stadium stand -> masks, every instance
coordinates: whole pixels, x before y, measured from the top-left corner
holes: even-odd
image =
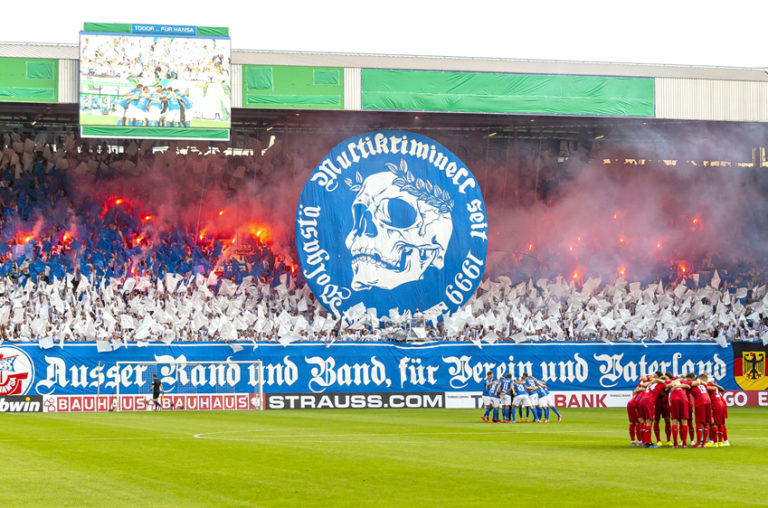
[[[106,146],[69,137],[51,145],[5,133],[0,162],[0,277],[0,340],[40,342],[41,347],[52,347],[56,342],[96,340],[105,347],[119,347],[127,341],[278,341],[285,344],[298,341],[380,341],[404,338],[404,330],[417,316],[426,322],[414,330],[417,340],[494,341],[718,341],[746,340],[768,342],[768,295],[760,272],[730,270],[723,275],[713,268],[705,273],[628,284],[622,275],[611,279],[550,276],[516,282],[504,275],[486,279],[464,309],[440,321],[436,315],[377,317],[355,307],[338,320],[318,304],[304,282],[290,247],[270,238],[274,224],[258,224],[245,217],[246,229],[212,227],[214,220],[226,220],[225,214],[240,214],[238,206],[222,207],[237,200],[236,189],[247,183],[258,185],[265,175],[234,156],[167,153],[155,154],[133,143],[119,154]],[[136,197],[136,186],[157,187],[168,181],[184,182],[188,171],[202,171],[204,188],[213,189],[219,198],[197,198],[197,217],[176,217],[168,210],[151,210]],[[265,156],[261,168],[281,164]],[[115,179],[116,173],[134,175],[134,180]],[[535,199],[547,199],[546,189]],[[162,172],[162,182],[152,179]]]

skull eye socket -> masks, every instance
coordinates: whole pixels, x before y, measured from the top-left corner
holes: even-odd
[[[383,200],[379,209],[380,215],[380,219],[384,224],[393,228],[402,229],[413,226],[417,218],[417,211],[407,201],[397,198]]]

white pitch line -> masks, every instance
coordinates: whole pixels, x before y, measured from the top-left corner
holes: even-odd
[[[264,430],[225,431],[194,434],[193,437],[199,439],[234,441],[258,441],[266,439],[287,439],[316,440],[321,441],[326,438],[333,439],[364,438],[367,442],[379,436],[384,437],[404,437],[443,436],[461,436],[472,437],[479,434],[486,435],[500,435],[504,430],[498,430],[481,430],[473,432],[420,432],[398,433],[371,433],[319,434],[310,434],[306,433],[298,434],[263,434]],[[624,430],[595,430],[587,431],[563,430],[554,432],[558,434],[623,434]],[[508,435],[521,434],[533,435],[541,433],[520,429],[513,431]],[[238,436],[238,434],[255,434],[252,436]]]
[[[127,440],[154,440],[161,439],[165,440],[170,439],[188,439],[188,436],[165,436],[143,437],[123,437],[115,436],[117,437],[77,438],[44,438],[22,439],[0,439],[0,442],[19,442],[42,441],[53,441],[57,442],[66,441],[104,441]]]

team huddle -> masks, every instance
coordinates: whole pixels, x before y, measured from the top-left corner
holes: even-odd
[[[690,437],[691,446],[696,448],[703,447],[730,446],[725,423],[727,416],[727,406],[722,396],[723,388],[708,379],[707,374],[696,375],[692,373],[679,377],[658,371],[652,375],[646,375],[640,381],[627,407],[629,419],[629,433],[633,446],[643,446],[649,448],[657,448],[662,446],[660,435],[660,419],[664,419],[665,423],[666,445],[686,448]],[[653,428],[656,444],[652,439],[652,429]]]
[[[515,414],[515,408],[519,411],[520,421],[528,421],[529,415],[533,412],[533,421],[539,423],[549,423],[550,407],[558,417],[558,422],[563,419],[554,404],[554,400],[545,383],[540,381],[525,372],[519,380],[513,379],[511,374],[494,380],[494,373],[489,371],[483,386],[483,403],[485,411],[481,419],[488,423],[516,423]],[[522,411],[525,407],[525,419],[523,420]],[[499,408],[503,412],[499,420]],[[493,418],[489,419],[492,410]]]
[[[133,126],[154,126],[189,127],[190,123],[185,113],[191,113],[192,104],[186,92],[182,94],[178,89],[156,85],[154,89],[137,83],[135,89],[124,95],[117,103],[118,111],[122,115],[122,120],[118,121],[118,125]]]

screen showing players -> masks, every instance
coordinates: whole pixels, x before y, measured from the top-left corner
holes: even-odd
[[[229,139],[231,107],[231,40],[227,37],[170,36],[150,36],[138,34],[109,34],[80,32],[80,76],[79,109],[82,136],[178,139]]]

